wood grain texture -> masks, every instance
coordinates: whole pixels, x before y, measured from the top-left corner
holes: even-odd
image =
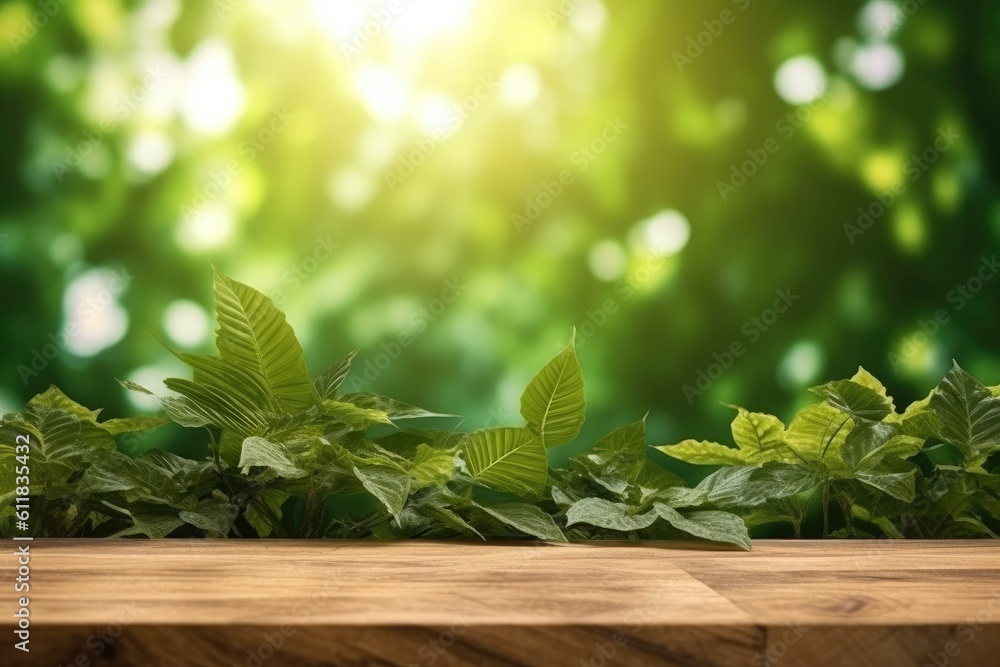
[[[725,667],[731,665],[955,666],[1000,664],[1000,548],[989,542],[758,541],[753,552],[690,549],[674,544],[481,544],[426,542],[243,541],[35,540],[32,544],[32,655],[14,652],[10,638],[0,648],[0,665],[269,665],[422,666],[477,665],[664,665]],[[8,638],[12,629],[14,546],[7,540],[0,559],[5,605],[1,616]]]

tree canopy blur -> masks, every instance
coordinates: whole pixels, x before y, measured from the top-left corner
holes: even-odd
[[[585,433],[597,435],[647,412],[652,442],[724,434],[731,404],[782,414],[794,409],[802,388],[867,367],[903,399],[922,397],[955,359],[985,381],[1000,382],[1000,355],[993,339],[1000,207],[996,180],[1000,102],[1000,4],[985,2],[758,3],[752,0],[609,2],[594,0],[185,1],[9,0],[0,5],[0,89],[4,102],[0,253],[4,294],[0,407],[11,411],[53,382],[83,404],[108,406],[109,415],[156,408],[120,388],[116,377],[151,385],[184,371],[154,335],[183,350],[211,350],[211,265],[269,294],[290,317],[315,372],[357,347],[355,383],[436,410],[465,414],[468,426],[517,422],[518,396],[532,373],[576,334],[590,405]]]

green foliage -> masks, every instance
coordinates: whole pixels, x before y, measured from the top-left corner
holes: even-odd
[[[302,349],[280,310],[260,292],[216,273],[218,356],[173,353],[193,370],[191,379],[169,378],[163,382],[173,393],[159,398],[168,419],[148,417],[99,421],[100,414],[76,403],[54,387],[30,400],[22,413],[6,415],[0,423],[0,464],[7,470],[29,466],[33,534],[49,536],[282,536],[376,538],[474,536],[479,538],[528,537],[549,541],[576,539],[699,539],[750,548],[750,530],[764,524],[787,524],[800,536],[812,512],[822,513],[823,536],[871,536],[906,537],[995,536],[1000,527],[1000,475],[995,454],[1000,447],[1000,398],[956,365],[930,395],[898,414],[885,388],[866,371],[812,389],[823,401],[803,408],[786,427],[779,418],[734,406],[733,446],[696,440],[649,448],[644,418],[611,431],[560,468],[550,468],[547,451],[578,439],[586,409],[584,381],[573,341],[536,375],[522,395],[521,412],[527,424],[461,433],[454,416],[430,411],[372,393],[339,393],[356,352],[350,352],[313,382],[306,371]],[[154,449],[133,458],[117,449],[115,437],[169,423],[206,432],[204,455],[190,459]],[[721,466],[693,488],[649,458],[652,449],[692,464]],[[14,500],[24,482],[5,473],[0,491],[0,529],[13,533]],[[148,389],[125,382],[129,389],[151,395]],[[27,439],[28,454],[15,447]]]
[[[713,443],[686,442],[657,448],[666,454],[690,463],[726,466],[701,483],[716,486],[717,506],[742,514],[749,525],[773,522],[789,522],[799,536],[806,516],[804,505],[816,499],[823,513],[823,535],[914,537],[992,535],[1000,520],[996,492],[1000,479],[992,456],[1000,447],[1000,399],[956,364],[930,396],[898,414],[883,385],[863,369],[850,379],[828,383],[810,390],[825,400],[800,411],[786,430],[776,418],[760,414],[753,422],[766,428],[748,429],[742,408],[733,427],[736,449]],[[766,433],[770,448],[750,446],[765,440],[746,437]],[[839,527],[831,531],[832,519],[837,519]]]

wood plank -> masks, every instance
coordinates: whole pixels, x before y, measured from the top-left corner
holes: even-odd
[[[0,645],[0,664],[81,665],[401,665],[673,665],[719,667],[742,665],[960,666],[996,664],[1000,646],[1000,549],[989,542],[758,541],[752,553],[694,549],[675,544],[589,544],[555,545],[492,543],[187,540],[34,540],[32,548],[32,649],[31,659]],[[5,541],[0,571],[8,586],[14,566],[12,542]],[[2,624],[12,630],[13,592],[7,592]]]

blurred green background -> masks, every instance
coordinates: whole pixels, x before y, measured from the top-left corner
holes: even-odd
[[[883,379],[900,403],[924,396],[954,357],[989,384],[1000,381],[992,258],[1000,235],[1000,196],[996,184],[1000,123],[1000,4],[987,2],[651,2],[448,0],[357,2],[7,0],[0,4],[0,95],[3,101],[0,225],[3,291],[0,408],[9,412],[52,383],[112,416],[155,408],[120,389],[116,376],[157,388],[161,378],[186,372],[149,332],[185,350],[211,351],[211,265],[275,297],[299,333],[314,373],[357,346],[355,389],[372,389],[435,410],[465,414],[467,427],[517,422],[518,397],[533,373],[576,333],[589,390],[588,439],[647,412],[654,445],[692,437],[726,439],[730,402],[784,416],[807,400],[801,390],[828,378],[848,377],[861,364]],[[138,448],[182,441],[177,428],[134,444]]]

